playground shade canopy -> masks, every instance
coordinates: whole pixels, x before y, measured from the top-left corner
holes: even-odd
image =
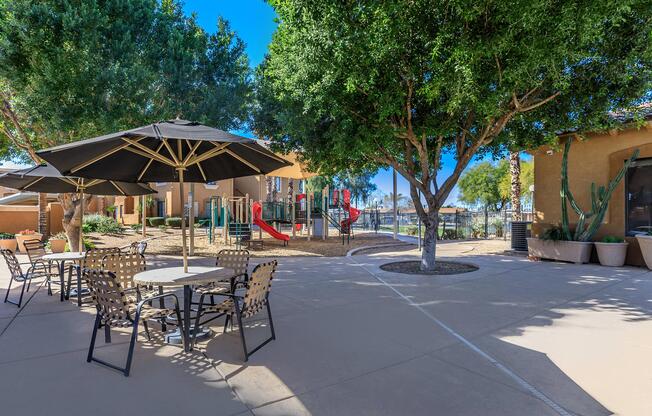
[[[163,121],[140,127],[42,150],[37,154],[58,169],[65,175],[96,179],[104,179],[131,182],[177,182],[181,180],[178,172],[183,171],[183,181],[203,183],[238,177],[265,174],[291,164],[259,144],[255,140],[239,136],[195,122],[177,119],[167,121]]]
[[[152,194],[157,192],[145,184],[134,183],[96,179],[87,179],[63,176],[58,170],[49,164],[11,171],[0,175],[0,185],[9,188],[25,191],[48,193],[72,193],[81,192],[93,195],[107,195],[130,196]]]
[[[239,136],[192,121],[176,119],[161,122],[47,149],[38,152],[39,156],[50,163],[64,174],[93,179],[119,180],[129,182],[179,182],[180,206],[185,207],[183,184],[187,182],[205,183],[237,177],[265,174],[291,164],[259,144],[255,140]],[[187,272],[187,255],[185,214],[182,216],[183,265]]]
[[[307,179],[318,175],[317,174],[308,170],[304,163],[301,162],[297,154],[292,152],[282,156],[289,162],[291,162],[290,166],[283,167],[269,173],[270,176],[274,176],[299,180],[303,179]]]

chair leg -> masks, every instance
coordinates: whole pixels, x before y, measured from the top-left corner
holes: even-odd
[[[72,283],[72,264],[68,269],[68,273],[67,288],[66,292],[65,299],[69,299],[70,298]]]
[[[177,319],[178,327],[179,330],[182,335],[182,342],[184,342],[183,339],[184,339],[183,334],[183,322],[181,316],[180,309],[178,303],[175,303],[175,314]],[[185,350],[185,346],[184,344],[184,348]]]
[[[191,348],[195,348],[194,347],[199,330],[200,326],[200,319],[203,307],[204,296],[203,293],[200,297],[196,314],[194,325],[191,342]]]
[[[20,296],[18,301],[17,306],[20,308],[25,290],[26,283],[25,282],[26,278],[27,279],[26,277],[24,281],[23,279],[23,284],[22,284]]]
[[[81,271],[81,267],[72,266],[70,267],[75,267],[77,275],[77,303],[78,307],[82,307],[82,284]]]
[[[147,321],[143,321],[143,326],[145,331],[146,337],[148,341],[151,341],[151,334],[150,334]]]
[[[109,326],[105,324],[104,327],[105,339],[105,343],[110,343],[112,342],[111,337],[110,328]]]
[[[8,301],[8,298],[13,280],[14,280],[12,276],[9,281],[9,284],[5,295],[4,302],[5,303],[9,302]]]
[[[241,312],[236,302],[235,309],[236,315],[238,323],[238,326],[240,334],[243,350],[245,358],[244,361],[247,362],[249,357],[249,355],[247,351],[246,342],[244,332],[244,327],[242,324],[242,319]]]
[[[168,331],[167,330],[167,326],[166,319],[162,317],[161,322],[161,330],[164,332]],[[165,309],[165,302],[164,298],[160,298],[159,301],[159,305],[161,309]],[[163,287],[159,285],[158,290],[158,294],[161,295],[163,294]]]
[[[93,353],[96,339],[97,332],[100,325],[100,315],[98,314],[97,313],[93,329],[90,346],[89,347],[87,358],[87,362],[91,362],[93,357]]]
[[[133,325],[133,328],[129,348],[129,350],[125,367],[124,372],[125,377],[129,377],[130,369],[132,364],[133,356],[134,349],[137,338],[138,328],[138,324],[140,319],[140,315],[136,314]]]
[[[272,337],[272,339],[275,339],[275,332],[273,322],[270,305],[269,300],[267,300],[266,304],[268,316]]]

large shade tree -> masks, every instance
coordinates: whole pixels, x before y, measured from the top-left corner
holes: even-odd
[[[475,155],[504,150],[505,131],[516,121],[525,126],[531,146],[559,130],[605,127],[607,110],[634,105],[650,86],[651,15],[649,0],[593,0],[558,2],[547,0],[483,1],[465,0],[413,0],[325,2],[310,0],[269,0],[279,16],[279,24],[270,46],[269,55],[259,70],[254,130],[288,150],[299,150],[321,172],[351,169],[369,170],[392,166],[409,182],[411,197],[426,229],[422,259],[423,269],[434,269],[438,213],[466,167]],[[456,164],[444,175],[440,172],[443,153],[452,153]]]
[[[179,2],[172,0],[106,0],[102,1],[88,0],[63,1],[57,0],[0,0],[0,158],[39,161],[35,151],[41,148],[176,117],[194,120],[226,130],[240,127],[247,118],[250,87],[249,66],[244,44],[230,28],[226,21],[218,19],[215,33],[208,33],[198,26],[194,16],[185,16]],[[78,231],[81,219],[78,196],[69,194],[60,196],[64,209],[64,227],[70,237]]]

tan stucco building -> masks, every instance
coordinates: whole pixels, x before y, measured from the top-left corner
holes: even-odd
[[[591,183],[595,182],[596,186],[605,185],[613,178],[636,149],[640,151],[639,157],[629,169],[624,178],[613,193],[610,204],[602,225],[594,237],[596,241],[607,235],[625,237],[630,243],[627,259],[628,264],[642,265],[642,258],[634,235],[652,228],[652,118],[642,127],[631,125],[624,129],[601,133],[584,134],[585,140],[575,139],[569,152],[568,169],[570,189],[582,208],[587,211],[590,207],[590,195]],[[543,147],[532,153],[534,158],[534,202],[535,216],[533,228],[533,236],[539,236],[548,227],[561,223],[561,212],[560,193],[562,149],[554,149]],[[571,224],[578,219],[569,206]]]

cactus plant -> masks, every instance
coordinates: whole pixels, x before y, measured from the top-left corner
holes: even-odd
[[[591,210],[585,211],[581,208],[570,190],[568,180],[568,156],[573,137],[569,137],[565,144],[562,160],[561,177],[561,191],[560,189],[561,203],[562,228],[565,239],[573,241],[590,241],[601,225],[605,215],[611,195],[624,176],[631,163],[638,157],[639,151],[640,150],[636,149],[615,177],[609,182],[608,187],[602,186],[596,188],[595,183],[592,183],[590,192],[591,202]],[[578,220],[574,232],[571,233],[568,211],[568,204],[578,216]]]

